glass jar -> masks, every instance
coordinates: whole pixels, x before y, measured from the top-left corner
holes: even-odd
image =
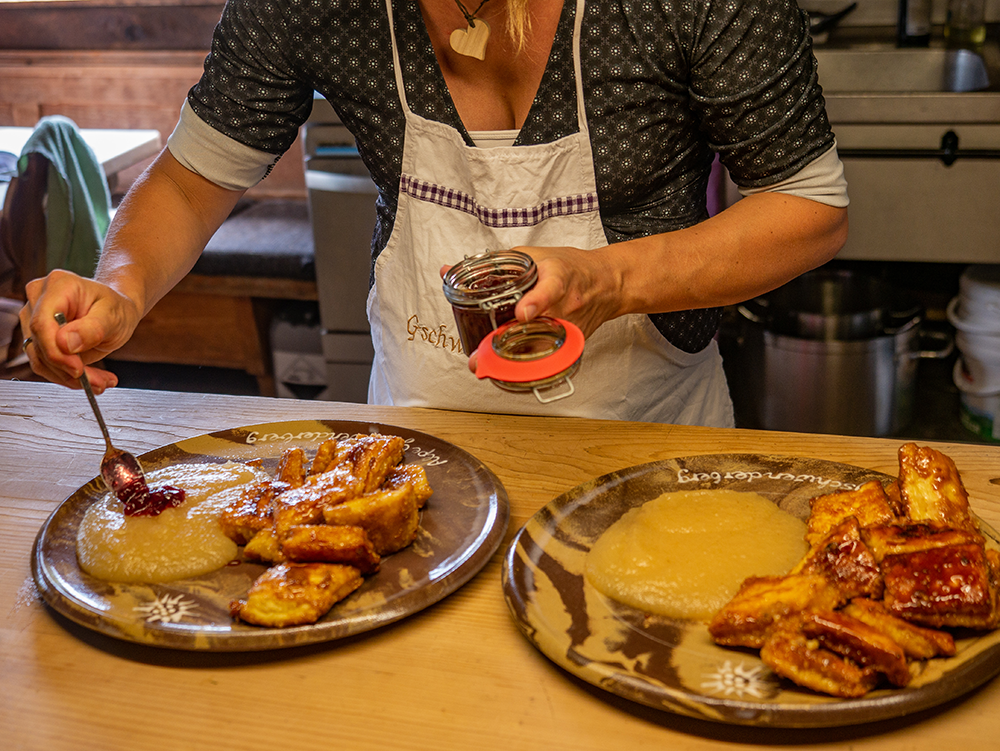
[[[516,303],[537,282],[537,269],[531,257],[523,252],[511,250],[491,251],[464,259],[452,267],[443,278],[444,293],[452,307],[461,342],[466,355],[472,355],[486,335],[504,323],[513,320]]]
[[[481,379],[489,378],[501,389],[514,392],[533,392],[540,402],[545,403],[571,396],[575,390],[571,378],[579,368],[584,348],[584,337],[581,330],[570,322],[554,318],[540,317],[527,322],[510,321],[495,331],[489,332],[478,347],[476,376]]]
[[[928,47],[931,38],[932,22],[931,14],[932,8],[932,0],[898,0],[897,45],[901,47]]]
[[[985,0],[949,0],[947,6],[947,13],[944,33],[947,49],[966,49],[977,51],[982,50],[986,36],[985,13]]]

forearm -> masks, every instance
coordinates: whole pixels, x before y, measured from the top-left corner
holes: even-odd
[[[721,306],[741,302],[775,288],[834,257],[847,238],[847,209],[834,208],[808,199],[776,193],[749,196],[713,218],[689,228],[614,244],[590,252],[569,248],[525,247],[539,266],[539,282],[517,303],[516,314],[521,321],[544,315],[566,318],[577,324],[588,336],[606,321],[630,313],[656,313]]]
[[[847,238],[847,210],[831,207],[808,199],[777,193],[767,193],[746,197],[711,219],[687,229],[609,246],[606,251],[614,285],[618,286],[620,305],[616,315],[628,313],[654,313],[734,304],[767,292],[828,261],[840,250]]]
[[[192,267],[209,240],[231,211],[242,193],[221,188],[181,166],[166,149],[139,179],[118,209],[108,233],[95,278],[135,303],[139,317],[145,315]]]

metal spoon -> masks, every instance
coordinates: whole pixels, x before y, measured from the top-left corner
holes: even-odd
[[[106,450],[101,463],[101,476],[110,490],[120,498],[134,494],[137,489],[146,488],[145,475],[139,462],[134,455],[116,448],[112,445],[108,430],[87,376],[84,371],[79,378],[98,422],[106,444]],[[54,316],[60,327],[66,323],[65,315],[58,311]]]

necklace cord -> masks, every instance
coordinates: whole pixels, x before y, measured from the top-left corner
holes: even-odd
[[[462,0],[454,0],[462,13],[470,27],[474,26],[477,14],[489,0],[481,0],[480,4],[477,6],[476,10],[471,13],[467,10]]]

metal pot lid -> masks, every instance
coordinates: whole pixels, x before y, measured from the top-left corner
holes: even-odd
[[[739,308],[742,315],[776,333],[813,340],[855,340],[879,336],[902,329],[923,316],[922,306],[878,278],[850,270],[820,269],[806,273],[773,291],[749,301]]]
[[[542,403],[572,395],[573,388],[570,376],[576,371],[584,350],[584,337],[582,331],[569,321],[546,317],[540,317],[528,322],[510,321],[486,336],[477,349],[476,376],[481,379],[488,378],[501,388],[514,391],[533,391]],[[567,386],[557,394],[545,393],[554,387]]]

